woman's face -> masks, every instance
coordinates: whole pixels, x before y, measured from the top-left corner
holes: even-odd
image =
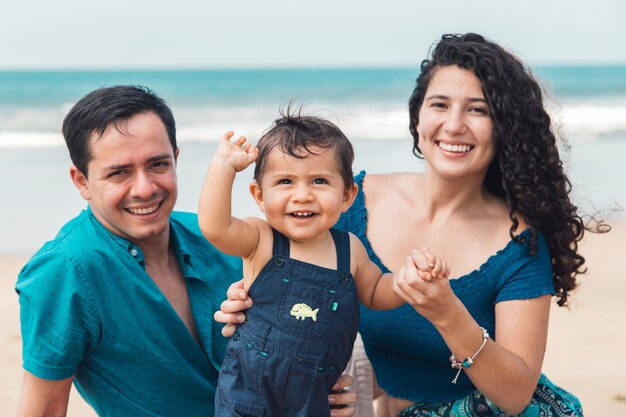
[[[470,71],[452,65],[435,68],[420,109],[417,130],[419,137],[419,146],[429,168],[442,177],[448,179],[460,178],[467,179],[474,177],[482,182],[489,166],[494,157],[496,150],[493,138],[493,124],[480,80]]]

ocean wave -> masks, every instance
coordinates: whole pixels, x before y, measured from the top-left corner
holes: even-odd
[[[618,135],[626,132],[626,104],[607,105],[599,104],[573,104],[563,107],[562,112],[557,112],[553,114],[553,118],[561,125],[567,138],[573,142],[580,141],[593,141],[608,136]]]
[[[0,148],[30,148],[34,147],[38,148],[62,146],[65,145],[62,134],[57,132],[43,132],[29,131],[25,132],[15,131],[0,131]]]
[[[212,107],[183,107],[173,108],[177,122],[177,137],[180,142],[198,141],[203,142],[217,141],[227,130],[235,130],[237,135],[245,135],[254,143],[278,115],[277,108],[269,106]],[[375,104],[343,105],[330,103],[305,107],[305,112],[327,118],[341,127],[348,137],[354,140],[374,140],[409,139],[408,124],[408,114],[405,107],[380,106]],[[549,111],[556,127],[572,142],[585,142],[599,140],[608,136],[618,136],[626,139],[626,101],[607,104],[586,103],[570,103],[559,107],[553,106]],[[64,142],[60,132],[60,128],[67,106],[60,108],[31,108],[1,113],[0,118],[0,148],[64,146]]]

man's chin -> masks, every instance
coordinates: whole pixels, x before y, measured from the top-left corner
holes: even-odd
[[[129,225],[128,227],[112,228],[107,227],[111,232],[141,247],[142,243],[146,243],[150,242],[157,243],[158,239],[168,239],[169,237],[168,230],[169,232],[169,222],[164,222],[163,224],[157,225],[153,224],[149,225]]]
[[[136,243],[141,241],[150,240],[166,235],[169,230],[169,223],[156,228],[154,224],[149,227],[137,228],[133,230],[129,230],[129,235],[130,239]]]

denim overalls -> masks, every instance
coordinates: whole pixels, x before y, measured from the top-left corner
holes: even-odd
[[[295,417],[316,416],[330,416],[328,394],[348,362],[359,325],[359,303],[353,278],[350,272],[350,246],[348,233],[331,229],[337,253],[337,271],[289,258],[289,240],[274,229],[273,256],[250,287],[249,294],[255,303],[247,312],[247,321],[238,328],[229,342],[219,378],[216,396],[216,417],[233,416]]]

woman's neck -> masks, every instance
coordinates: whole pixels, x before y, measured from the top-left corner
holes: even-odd
[[[423,207],[425,216],[433,221],[440,219],[446,219],[461,214],[465,216],[483,212],[492,200],[492,196],[487,192],[483,185],[483,178],[478,178],[474,177],[446,179],[432,173],[427,169],[425,173],[421,176],[422,183],[420,188],[422,191],[421,195],[422,199],[419,206]]]

